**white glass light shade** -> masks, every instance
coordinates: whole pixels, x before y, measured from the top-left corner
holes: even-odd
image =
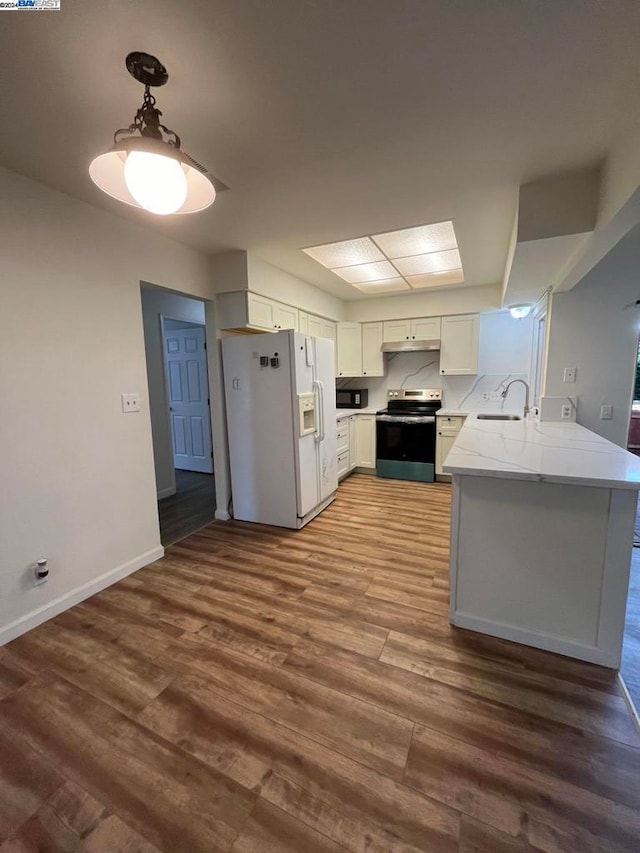
[[[533,306],[530,304],[516,304],[508,307],[512,318],[521,319],[527,316],[531,311]]]
[[[93,160],[89,168],[90,177],[98,187],[111,196],[127,204],[145,209],[145,205],[134,195],[128,184],[125,172],[129,155],[133,153],[142,153],[156,155],[164,159],[172,159],[183,174],[186,181],[186,193],[183,203],[174,212],[180,214],[196,212],[204,209],[212,204],[216,196],[216,191],[210,179],[201,171],[193,166],[190,158],[181,151],[161,141],[136,137],[127,137],[115,145],[108,151]]]
[[[150,212],[160,215],[172,214],[183,206],[187,194],[187,181],[181,165],[176,159],[152,153],[135,151],[128,154],[124,168],[124,178],[130,192],[139,205]]]

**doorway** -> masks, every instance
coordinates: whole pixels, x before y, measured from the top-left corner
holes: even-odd
[[[161,543],[167,547],[214,520],[216,507],[207,357],[207,348],[204,301],[148,285],[142,284],[141,289],[148,385]]]
[[[636,518],[629,587],[628,594],[622,660],[620,674],[635,713],[636,721],[640,723],[640,502]],[[630,452],[640,456],[640,341],[636,353],[636,368],[627,447]]]

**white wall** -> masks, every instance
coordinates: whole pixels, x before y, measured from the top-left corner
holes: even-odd
[[[480,315],[480,340],[479,371],[477,376],[440,376],[439,371],[440,352],[423,352],[387,354],[387,377],[364,380],[356,378],[340,382],[340,387],[369,388],[369,407],[378,409],[386,406],[387,389],[404,387],[411,388],[443,388],[443,407],[450,409],[462,408],[471,411],[479,411],[521,408],[524,404],[524,388],[520,385],[514,386],[507,400],[482,401],[482,393],[500,393],[507,379],[522,378],[528,381],[532,328],[532,317],[515,320],[506,312],[494,312]]]
[[[551,396],[578,395],[577,422],[621,446],[626,446],[635,368],[635,357],[640,327],[640,307],[632,305],[640,296],[640,227],[636,226],[572,291],[554,294],[549,336],[549,346],[545,394]],[[577,367],[577,381],[573,384],[563,383],[564,367]],[[600,407],[604,404],[613,405],[613,420],[600,420]]]
[[[250,254],[248,254],[248,289],[254,292],[297,307],[305,311],[335,320],[342,320],[346,319],[345,303],[334,296]]]
[[[200,253],[8,171],[0,169],[0,212],[2,301],[0,311],[0,383],[3,411],[0,428],[2,486],[0,498],[0,642],[7,640],[87,594],[162,553],[160,548],[139,282],[144,281],[210,298],[210,260]],[[50,559],[51,579],[42,586],[33,588],[29,566],[42,554]],[[121,392],[141,392],[142,412],[125,415],[121,412]]]
[[[158,288],[143,286],[141,291],[150,415],[151,422],[157,496],[163,498],[176,492],[171,430],[168,416],[161,321],[161,316],[176,320],[204,325],[205,321],[205,311],[203,302]]]
[[[422,291],[406,294],[346,302],[346,320],[362,322],[470,313],[498,310],[501,306],[501,284]]]

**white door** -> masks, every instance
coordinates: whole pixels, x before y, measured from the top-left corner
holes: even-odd
[[[355,433],[356,441],[356,454],[355,465],[359,467],[372,468],[376,468],[376,421],[374,415],[355,415],[356,423],[356,429]]]
[[[167,380],[174,459],[174,468],[209,473],[213,473],[212,445],[209,403],[208,378],[204,327],[195,327],[164,331],[165,368]]]

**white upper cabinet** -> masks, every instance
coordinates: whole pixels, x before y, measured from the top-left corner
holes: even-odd
[[[411,320],[401,320],[385,321],[383,324],[383,342],[397,342],[411,339]]]
[[[274,323],[277,330],[289,329],[298,330],[298,310],[290,306],[280,303],[275,303],[274,314]]]
[[[441,336],[441,317],[433,317],[431,318],[419,318],[411,321],[411,340],[439,340]]]
[[[476,375],[478,371],[479,328],[479,314],[442,317],[441,334],[440,370],[441,375]]]
[[[312,336],[336,340],[336,323],[321,317],[309,313],[308,318],[308,326],[307,333]]]
[[[275,317],[275,302],[269,299],[253,293],[247,293],[248,325],[261,328],[268,330],[272,330],[276,328]]]
[[[219,328],[227,330],[240,330],[248,328],[263,331],[277,331],[285,329],[298,329],[298,309],[293,307],[254,293],[245,291],[220,294],[217,300],[217,308]]]
[[[436,340],[440,338],[441,330],[441,317],[431,317],[427,318],[423,318],[388,321],[383,322],[383,338],[384,342],[397,342],[413,340]]]
[[[362,376],[385,376],[385,365],[383,353],[381,351],[381,347],[383,340],[383,323],[380,322],[376,323],[366,323],[362,324]]]
[[[336,377],[357,377],[362,376],[362,349],[361,324],[356,322],[338,323],[337,334],[337,362]]]
[[[300,311],[298,313],[298,332],[305,334],[309,334],[308,330],[309,320],[309,316],[306,312]]]

